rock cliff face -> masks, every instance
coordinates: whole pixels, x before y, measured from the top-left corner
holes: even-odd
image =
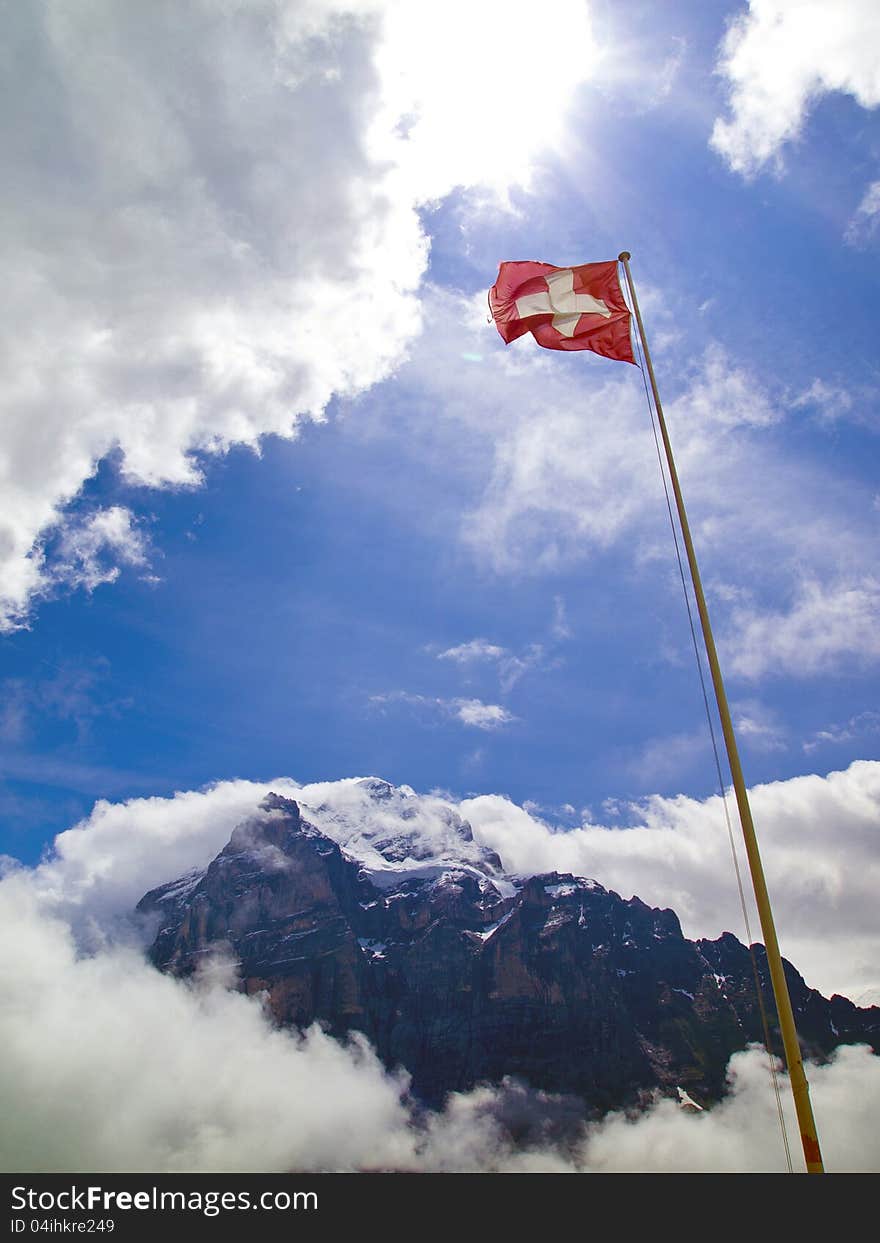
[[[449,1092],[512,1075],[539,1089],[576,1095],[597,1111],[620,1106],[656,1088],[672,1093],[679,1085],[699,1102],[719,1097],[729,1055],[762,1035],[749,950],[728,932],[715,941],[684,939],[676,914],[617,896],[592,880],[554,873],[525,878],[504,876],[498,857],[475,843],[465,822],[446,816],[443,849],[421,849],[417,835],[374,834],[357,859],[303,816],[295,801],[271,794],[207,868],[153,890],[140,901],[138,911],[159,922],[150,956],[160,969],[186,977],[213,951],[232,953],[243,991],[263,994],[278,1024],[305,1026],[317,1020],[336,1036],[354,1029],[365,1032],[388,1067],[402,1065],[412,1074],[414,1092],[434,1104]],[[860,1010],[843,997],[823,998],[786,964],[798,1029],[809,1053],[822,1055],[840,1043],[877,1040],[880,1009]],[[771,1022],[775,1019],[762,948],[756,952]],[[394,789],[373,781],[368,792],[373,801],[394,797]],[[336,818],[333,833],[350,844],[355,831]],[[367,867],[362,860],[375,856],[382,866]]]

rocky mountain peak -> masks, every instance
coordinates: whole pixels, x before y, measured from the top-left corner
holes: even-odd
[[[190,873],[146,894],[138,908],[159,921],[150,956],[162,971],[190,975],[212,950],[221,949],[236,962],[240,989],[264,996],[278,1024],[304,1027],[316,1021],[338,1036],[355,1029],[367,1035],[388,1067],[406,1066],[417,1094],[434,1103],[450,1092],[514,1075],[536,1089],[575,1095],[588,1108],[617,1108],[657,1089],[672,1095],[681,1088],[699,1103],[721,1095],[729,1054],[762,1036],[748,949],[728,932],[714,941],[688,941],[673,910],[654,909],[636,897],[626,900],[597,882],[565,872],[511,877],[443,802],[373,779],[347,783],[341,794],[314,807],[276,793],[269,794],[204,871]],[[877,1038],[880,1012],[821,997],[788,965],[793,1004],[808,1051],[822,1055],[841,1042]],[[774,1014],[762,950],[757,947],[767,1009]]]
[[[372,777],[335,784],[327,799],[301,803],[306,819],[337,843],[351,856],[359,860],[365,872],[376,885],[389,886],[397,885],[405,875],[436,875],[451,867],[470,869],[483,875],[503,877],[503,867],[499,855],[475,841],[471,827],[441,797],[417,794],[408,786],[395,786],[379,778]]]

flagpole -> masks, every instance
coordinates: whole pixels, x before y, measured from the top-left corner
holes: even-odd
[[[687,517],[629,263],[631,253],[624,251],[618,257],[623,264],[641,341],[671,480],[721,722],[764,941],[787,1065],[808,1173],[823,1173],[824,1169],[787,985],[735,736]]]

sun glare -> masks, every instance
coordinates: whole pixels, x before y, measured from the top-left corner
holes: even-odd
[[[400,3],[386,12],[383,41],[376,62],[382,85],[383,105],[371,132],[371,149],[378,158],[391,160],[424,202],[441,196],[457,185],[485,186],[503,196],[511,185],[529,183],[534,159],[543,150],[561,147],[567,115],[579,86],[593,75],[598,58],[588,5],[582,0],[560,0],[538,18],[533,4],[452,0],[441,8]]]

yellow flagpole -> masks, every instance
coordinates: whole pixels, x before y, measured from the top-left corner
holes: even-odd
[[[623,264],[645,358],[677,509],[727,752],[746,850],[764,941],[787,1065],[808,1173],[825,1173],[787,985],[735,736],[687,517],[629,263],[631,253],[624,251],[618,257]]]

